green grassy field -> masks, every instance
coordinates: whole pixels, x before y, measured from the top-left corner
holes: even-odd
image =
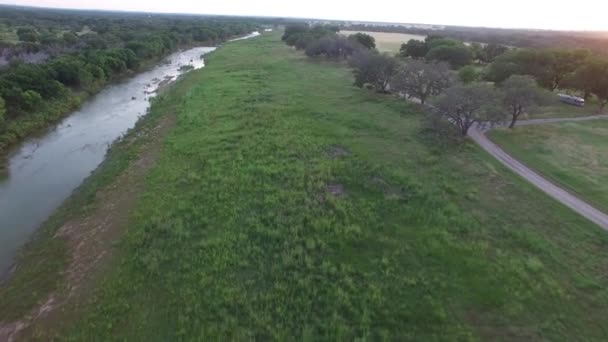
[[[166,115],[167,103],[177,104],[177,125],[167,137],[158,163],[146,177],[146,187],[110,267],[90,299],[60,333],[69,340],[137,340],[156,341],[183,340],[446,340],[605,340],[608,336],[605,318],[608,312],[608,234],[506,171],[472,143],[456,146],[441,143],[425,129],[424,116],[401,100],[352,87],[352,74],[345,64],[310,60],[280,43],[280,32],[249,40],[226,44],[207,59],[208,67],[188,74],[152,107],[152,117]],[[130,145],[110,157],[110,166],[128,160]],[[48,341],[43,330],[34,335]],[[114,175],[102,170],[95,177]]]
[[[377,49],[381,52],[387,52],[393,54],[398,53],[402,44],[407,43],[411,39],[424,40],[426,36],[418,35],[401,33],[383,32],[359,31],[349,31],[345,30],[339,32],[344,35],[348,35],[360,32],[373,36],[375,38],[376,44]]]
[[[590,99],[584,107],[579,107],[557,102],[551,105],[535,108],[532,112],[523,116],[522,119],[549,118],[564,118],[597,115],[599,107],[594,99]]]
[[[512,131],[506,130],[498,130],[490,132],[490,138],[518,159],[562,186],[592,203],[601,210],[608,212],[608,158],[608,139],[608,119],[583,122],[572,122],[518,127]]]

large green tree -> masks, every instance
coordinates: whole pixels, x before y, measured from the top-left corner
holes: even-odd
[[[471,64],[473,57],[470,49],[463,44],[456,45],[451,44],[449,45],[439,45],[430,49],[425,58],[430,61],[445,62],[449,64],[452,68],[457,69],[466,65]]]
[[[368,49],[374,49],[376,46],[375,42],[375,38],[373,36],[359,32],[348,36],[350,40],[355,42]]]
[[[599,109],[600,113],[608,103],[608,59],[597,57],[588,60],[584,65],[577,69],[574,75],[574,82],[579,89],[594,95],[597,97],[599,104]]]
[[[401,45],[400,51],[399,53],[400,57],[409,57],[415,59],[420,59],[425,57],[429,50],[426,42],[414,39],[410,39],[407,43]]]
[[[504,115],[500,107],[500,98],[499,94],[493,86],[483,83],[476,83],[468,85],[458,84],[447,89],[444,92],[438,99],[435,106],[436,114],[442,118],[446,118],[458,131],[461,135],[466,136],[470,128],[477,124],[478,125],[492,124],[500,121],[504,119]]]
[[[355,77],[355,86],[362,87],[367,84],[372,85],[377,92],[388,92],[391,82],[391,81],[396,74],[399,67],[399,63],[397,59],[388,55],[365,51],[360,51],[351,58],[350,64],[353,68],[353,72]]]
[[[505,108],[511,116],[511,121],[508,128],[513,128],[521,115],[530,109],[550,101],[551,94],[539,87],[536,81],[533,77],[526,75],[513,75],[503,82],[501,89],[502,90],[501,99]]]

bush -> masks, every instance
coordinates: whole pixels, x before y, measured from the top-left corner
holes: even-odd
[[[307,56],[314,57],[323,55],[329,58],[344,59],[352,55],[357,49],[353,42],[342,36],[336,35],[326,36],[310,43],[306,49]]]
[[[353,68],[355,79],[354,86],[362,87],[368,84],[372,85],[375,90],[379,92],[388,92],[391,80],[396,74],[399,67],[399,63],[395,58],[388,55],[365,51],[360,51],[354,55],[350,62],[350,64]]]

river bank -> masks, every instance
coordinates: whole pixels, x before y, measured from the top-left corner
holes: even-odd
[[[184,93],[193,86],[192,79],[186,76],[192,74],[183,65],[192,65],[194,70],[204,66],[203,56],[211,52],[216,48],[193,49],[194,51],[179,63],[173,63],[173,70],[180,73],[168,77],[156,78],[149,85],[142,81],[144,95],[148,96],[152,106],[147,115],[134,115],[135,126],[131,128],[110,146],[104,154],[103,162],[88,176],[68,198],[42,225],[20,250],[16,263],[4,275],[0,282],[0,340],[15,331],[17,325],[30,324],[18,319],[28,313],[28,319],[37,319],[37,311],[44,302],[48,302],[50,292],[56,301],[64,300],[66,281],[61,275],[65,275],[70,265],[70,260],[74,260],[73,247],[74,235],[66,236],[56,235],[67,222],[75,223],[79,218],[88,217],[97,207],[106,205],[99,198],[105,189],[112,188],[116,179],[135,163],[136,167],[128,181],[129,187],[143,180],[145,171],[153,165],[154,151],[160,147],[159,142],[166,132],[174,124],[174,115]],[[112,241],[107,235],[103,239],[97,234],[93,240],[91,234],[79,238],[88,238],[89,244],[79,243],[90,256],[92,243]],[[119,220],[124,218],[128,210],[121,215],[114,213],[101,215],[102,224],[108,224],[107,216]],[[84,228],[100,228],[95,223],[87,220]],[[60,126],[71,129],[76,126],[67,123]],[[124,210],[128,208],[128,203],[123,203],[118,207]],[[134,102],[129,94],[122,94],[128,97],[128,105]],[[105,232],[101,229],[94,229],[100,234]],[[94,262],[101,262],[102,258],[98,258]],[[82,263],[84,258],[77,257]],[[257,35],[246,35],[250,38]],[[0,193],[3,186],[0,182]],[[42,306],[47,310],[49,306]]]
[[[107,87],[120,83],[126,80],[149,70],[165,60],[170,55],[181,51],[185,51],[193,48],[197,46],[218,46],[227,41],[248,37],[250,34],[244,36],[232,37],[220,42],[200,42],[196,44],[179,45],[175,50],[169,52],[164,55],[141,61],[136,70],[129,70],[122,74],[113,76],[103,82],[98,82],[91,84],[85,89],[74,90],[69,88],[63,98],[53,100],[44,102],[40,111],[34,112],[21,118],[6,123],[6,127],[0,131],[0,181],[6,172],[8,156],[13,149],[28,138],[42,135],[67,116],[74,111],[79,109],[81,105]]]
[[[138,119],[146,114],[150,105],[150,100],[156,96],[157,92],[186,72],[184,66],[189,65],[193,69],[204,67],[204,60],[200,57],[216,48],[195,48],[170,55],[164,62],[147,71],[103,89],[80,108],[43,135],[29,139],[9,155],[8,175],[0,181],[0,269],[6,269],[7,263],[16,250],[48,217],[75,188],[102,162],[109,146],[126,131],[134,126]]]
[[[156,66],[148,65],[145,71],[128,78],[123,78],[106,87],[83,103],[80,109],[60,121],[51,129],[46,129],[37,136],[31,137],[7,155],[7,165],[0,178],[0,275],[9,268],[9,262],[19,246],[34,232],[75,188],[101,163],[109,146],[127,130],[134,126],[137,120],[147,113],[151,99],[175,82],[181,75],[204,66],[203,56],[216,48],[195,47],[166,56]],[[234,39],[247,39],[260,34],[254,32]]]

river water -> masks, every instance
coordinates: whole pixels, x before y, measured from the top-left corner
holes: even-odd
[[[203,55],[214,50],[214,47],[199,47],[169,55],[164,62],[150,70],[137,75],[123,82],[109,86],[85,102],[80,109],[71,114],[43,135],[27,140],[9,155],[8,176],[0,181],[0,275],[10,267],[18,250],[40,226],[103,160],[110,144],[135,125],[138,119],[147,113],[150,98],[154,96],[157,89],[174,80],[185,71],[179,68],[185,65],[191,65],[196,69],[204,66]]]

